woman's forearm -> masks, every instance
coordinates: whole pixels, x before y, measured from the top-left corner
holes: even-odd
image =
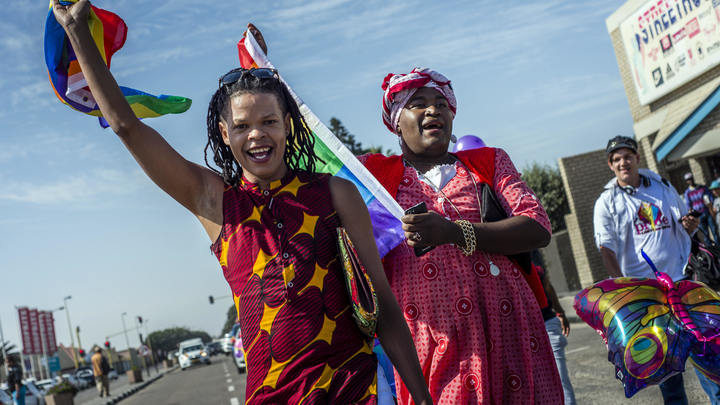
[[[87,24],[77,23],[65,30],[76,55],[85,79],[104,117],[116,133],[120,135],[127,133],[130,128],[140,123],[125,98],[121,90],[104,61],[91,35]]]
[[[486,252],[506,255],[526,252],[546,246],[550,240],[550,233],[541,225],[536,221],[528,217],[522,216],[513,217],[494,222],[474,223],[475,234],[477,239],[477,250],[481,250]]]
[[[388,297],[386,292],[378,294],[380,314],[378,321],[377,333],[384,350],[397,370],[416,404],[431,404],[431,399],[419,363],[414,345],[402,344],[406,342],[412,342],[412,337],[398,304],[394,297]]]

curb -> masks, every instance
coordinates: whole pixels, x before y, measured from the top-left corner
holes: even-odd
[[[131,396],[135,393],[143,389],[154,382],[162,377],[169,372],[174,370],[178,366],[174,366],[174,367],[163,372],[145,381],[126,390],[120,394],[113,397],[103,404],[106,405],[113,405]]]

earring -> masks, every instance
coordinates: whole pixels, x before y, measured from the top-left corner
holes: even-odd
[[[457,143],[457,137],[453,134],[452,133],[450,138],[451,142],[456,143]]]

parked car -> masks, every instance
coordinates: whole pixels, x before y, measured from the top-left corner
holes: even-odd
[[[178,357],[181,370],[184,370],[194,364],[201,362],[206,364],[210,364],[210,358],[204,348],[204,344],[200,338],[196,338],[181,342],[179,345],[179,350],[180,354]]]
[[[54,379],[44,379],[38,381],[34,383],[40,391],[46,391],[52,387],[53,386],[57,384],[57,381]]]
[[[235,334],[234,342],[233,347],[233,355],[234,361],[238,371],[238,373],[242,373],[246,371],[246,364],[240,329],[238,328]]]
[[[89,387],[90,385],[85,379],[81,379],[71,374],[66,373],[61,375],[61,377],[65,379],[79,390],[83,390]],[[56,377],[56,382],[60,383],[60,377]]]
[[[88,384],[90,386],[94,385],[95,383],[94,375],[92,367],[88,366],[83,366],[76,369],[74,374],[76,378],[85,380]]]
[[[114,368],[110,368],[108,375],[108,378],[111,380],[117,380],[119,377],[117,372]]]

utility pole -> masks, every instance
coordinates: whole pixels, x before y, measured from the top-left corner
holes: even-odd
[[[8,374],[7,357],[7,353],[5,349],[5,341],[3,332],[2,328],[2,324],[0,320],[0,348],[2,351],[4,362],[5,375],[7,376]]]
[[[136,324],[136,328],[138,332],[138,336],[141,348],[143,348],[144,344],[143,343],[141,330],[140,328],[142,324],[142,317],[140,316],[136,316],[135,320]],[[150,376],[150,372],[149,368],[146,363],[144,355],[140,355],[143,367],[144,369],[145,367],[148,377]]]
[[[70,318],[68,302],[67,301],[73,297],[71,296],[67,296],[63,298],[64,303],[64,307],[66,312],[68,324],[68,331],[70,336],[73,359],[74,365],[76,370],[78,367],[78,360],[74,342],[73,334],[73,330]]]
[[[126,323],[125,322],[125,318],[124,318],[127,314],[127,312],[123,312],[121,315],[121,319],[123,327],[123,332],[125,337],[128,353],[129,355],[130,351],[130,345],[128,336],[127,331]]]
[[[24,342],[22,342],[23,346],[23,347],[20,351],[21,368],[23,377],[25,377],[26,373],[24,359]],[[15,306],[16,312],[18,315],[17,321],[18,325],[18,335],[22,341],[23,332],[21,327],[19,315],[18,308],[19,307]]]
[[[40,333],[42,353],[42,359],[41,363],[40,372],[43,378],[49,378],[48,375],[49,374],[46,349],[45,330],[45,316],[44,313],[41,319],[39,312],[38,317],[40,329]]]
[[[78,326],[76,326],[76,334],[78,342],[78,349],[81,350],[82,350],[82,345],[80,337],[80,327]],[[85,359],[81,357],[80,362],[84,365],[85,363]]]

